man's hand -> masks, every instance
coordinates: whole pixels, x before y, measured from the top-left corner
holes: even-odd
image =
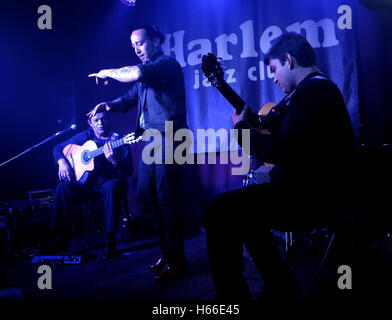
[[[246,121],[247,119],[247,114],[249,107],[248,105],[245,105],[243,110],[239,115],[235,109],[232,115],[232,120],[234,127],[238,122],[242,121]]]
[[[108,80],[107,79],[113,71],[113,69],[103,69],[97,73],[93,73],[88,75],[88,77],[95,77],[96,83],[98,86],[99,80],[97,79],[102,79],[104,80],[104,84],[106,85],[108,84]]]
[[[104,146],[103,150],[106,158],[114,165],[118,164],[117,163],[117,160],[115,156],[113,148],[111,144],[111,142],[107,142]]]
[[[87,116],[91,118],[95,116],[97,113],[107,111],[109,112],[111,108],[110,107],[107,102],[102,102],[95,106],[93,110],[88,113],[87,112]]]
[[[98,85],[98,79],[102,79],[105,80],[104,82],[105,86],[108,82],[107,78],[111,78],[121,82],[127,83],[131,82],[138,81],[141,77],[142,76],[140,68],[137,66],[127,66],[117,69],[104,69],[96,73],[89,74],[88,77],[94,77],[96,78],[96,82]]]
[[[60,181],[71,181],[75,180],[75,176],[73,168],[71,167],[66,159],[62,158],[58,160],[59,169],[58,172],[58,176]]]

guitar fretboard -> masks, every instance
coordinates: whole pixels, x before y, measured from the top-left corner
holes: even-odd
[[[101,147],[91,151],[89,151],[88,156],[90,158],[94,158],[104,153],[103,148],[104,150],[104,146]],[[125,137],[114,141],[110,141],[110,143],[114,149],[121,146],[125,144]]]
[[[244,101],[225,81],[222,81],[218,87],[217,85],[217,88],[221,93],[233,106],[236,110],[238,114],[242,112],[246,103]]]
[[[219,91],[232,105],[236,110],[239,115],[243,110],[246,103],[225,81],[221,81],[218,86],[216,86]],[[249,121],[253,126],[258,127],[260,126],[259,119],[263,117],[254,113],[248,112],[247,115]]]

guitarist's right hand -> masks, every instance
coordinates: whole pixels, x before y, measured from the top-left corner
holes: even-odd
[[[71,181],[75,180],[75,176],[73,168],[71,167],[66,159],[62,158],[58,160],[59,169],[58,172],[59,180],[62,181]]]
[[[110,107],[107,102],[102,102],[95,106],[93,110],[88,113],[87,112],[87,116],[91,118],[95,116],[96,114],[97,113],[105,111],[110,111],[111,108]]]

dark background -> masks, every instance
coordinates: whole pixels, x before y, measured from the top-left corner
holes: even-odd
[[[155,0],[146,1],[138,0],[136,7],[126,7],[118,0],[92,1],[19,1],[3,0],[0,4],[0,108],[1,112],[0,139],[0,163],[7,160],[74,122],[78,124],[78,132],[86,127],[86,112],[97,103],[115,98],[124,93],[130,86],[119,83],[111,86],[98,86],[86,75],[104,68],[136,64],[137,60],[128,41],[131,30],[136,25],[155,21],[143,21],[143,12],[154,9]],[[358,29],[360,104],[360,113],[362,128],[360,143],[375,145],[392,143],[392,95],[391,91],[392,49],[392,13],[390,1],[363,1],[358,8]],[[57,166],[54,162],[51,154],[53,146],[67,136],[62,136],[30,152],[0,168],[0,201],[27,199],[27,191],[54,188],[57,183]],[[183,191],[188,207],[205,201],[205,196],[241,185],[241,178],[230,176],[229,166],[204,165],[187,168]],[[51,5],[53,30],[41,30],[37,27],[38,7],[44,4]],[[122,134],[135,130],[136,109],[125,114],[113,116]],[[135,173],[130,179],[130,193],[131,205],[137,211],[139,207],[134,194],[137,178],[137,164],[141,150],[140,146],[135,146]]]

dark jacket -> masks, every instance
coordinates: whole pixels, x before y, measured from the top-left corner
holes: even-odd
[[[322,186],[326,188],[332,185],[343,185],[352,179],[356,169],[355,156],[355,140],[352,125],[342,96],[336,85],[331,80],[317,79],[305,79],[297,87],[286,110],[276,124],[272,135],[260,134],[255,130],[251,130],[251,151],[258,159],[276,164],[271,173],[271,182],[281,184],[297,186],[300,182],[308,186]],[[238,122],[235,128],[240,129],[250,128],[246,121]]]

